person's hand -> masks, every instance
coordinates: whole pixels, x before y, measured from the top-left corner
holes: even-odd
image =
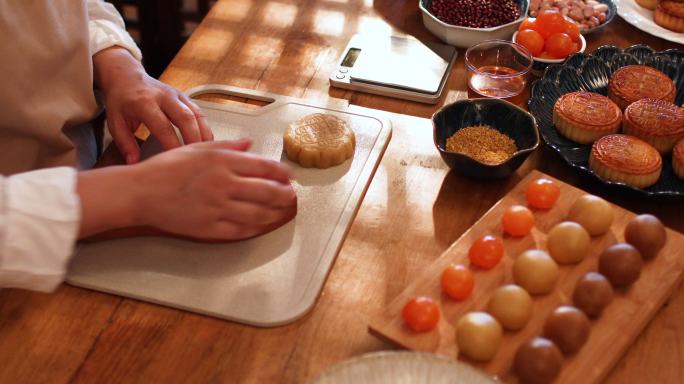
[[[81,173],[79,188],[84,214],[81,229],[81,237],[116,228],[135,226],[155,227],[169,233],[201,239],[222,240],[235,240],[248,238],[267,232],[288,221],[296,214],[296,194],[289,182],[290,172],[285,166],[276,161],[270,160],[245,152],[252,143],[247,140],[198,143],[164,152],[133,166],[103,168]],[[97,177],[98,171],[103,176]],[[114,178],[107,179],[107,174]]]
[[[107,122],[109,130],[117,146],[129,164],[138,162],[140,158],[139,149],[134,134],[141,123],[145,125],[166,150],[178,147],[182,144],[174,131],[174,125],[178,128],[185,144],[212,140],[213,136],[199,107],[190,100],[188,96],[174,88],[160,82],[146,74],[141,64],[125,49],[118,47],[113,47],[100,52],[93,56],[95,83],[104,93],[107,112]]]
[[[291,172],[279,162],[269,160],[244,152],[250,146],[250,140],[241,141],[200,143],[160,154],[138,164],[144,184],[149,185],[150,193],[146,194],[146,208],[141,223],[169,232],[198,238],[227,240],[249,238],[261,233],[275,223],[280,223],[293,217],[292,207],[296,205],[296,195],[289,181]]]

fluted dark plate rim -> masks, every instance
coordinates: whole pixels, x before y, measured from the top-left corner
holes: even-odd
[[[589,53],[580,53],[572,55],[562,64],[551,65],[545,69],[542,76],[532,84],[531,95],[528,101],[528,109],[536,119],[543,142],[561,157],[566,163],[580,172],[618,191],[625,191],[647,197],[680,198],[684,197],[684,180],[678,179],[671,168],[671,155],[663,156],[663,173],[659,182],[648,188],[643,189],[603,179],[588,168],[588,159],[591,145],[582,145],[571,141],[559,135],[553,124],[552,111],[557,97],[569,92],[583,90],[591,91],[606,95],[607,91],[607,78],[617,69],[629,64],[644,64],[660,69],[670,76],[678,86],[675,102],[678,106],[684,103],[684,51],[677,49],[670,49],[663,51],[657,51],[646,45],[638,44],[624,49],[611,45],[604,45]]]

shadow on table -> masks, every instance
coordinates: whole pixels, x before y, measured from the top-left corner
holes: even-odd
[[[502,197],[514,185],[522,178],[516,174],[509,178],[494,180],[476,180],[461,176],[452,170],[445,177],[433,207],[433,218],[435,233],[435,237],[440,243],[447,244],[453,243]]]

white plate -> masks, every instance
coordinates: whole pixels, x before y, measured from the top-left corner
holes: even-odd
[[[682,44],[684,44],[684,33],[680,33],[671,31],[660,26],[655,23],[653,17],[654,12],[640,6],[633,0],[615,0],[618,10],[618,14],[626,21],[630,24],[643,31],[666,40]]]
[[[313,380],[308,384],[378,384],[382,383],[403,384],[451,384],[455,383],[468,384],[496,384],[497,382],[482,372],[462,362],[453,360],[430,353],[403,351],[385,351],[366,354],[349,360],[336,365]]]

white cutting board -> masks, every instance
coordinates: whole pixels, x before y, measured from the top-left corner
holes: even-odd
[[[298,196],[298,212],[294,220],[268,234],[246,241],[222,244],[207,244],[166,237],[142,237],[111,240],[78,245],[66,279],[71,284],[258,326],[277,326],[296,320],[312,308],[391,136],[391,127],[387,120],[332,107],[313,105],[307,101],[232,87],[211,85],[190,89],[188,94],[221,93],[273,102],[257,110],[249,110],[236,106],[198,101],[204,112],[217,140],[230,139],[248,136],[254,140],[252,151],[287,164],[293,169],[293,184]],[[289,123],[305,115],[319,112],[332,113],[348,122],[356,137],[356,149],[352,160],[325,170],[303,168],[285,158],[282,147],[282,135]],[[143,147],[143,153],[154,152],[159,143],[150,140]]]

